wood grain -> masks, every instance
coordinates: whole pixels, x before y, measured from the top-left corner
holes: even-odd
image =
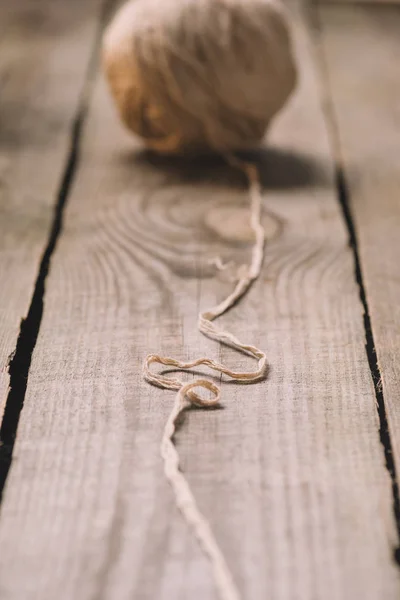
[[[83,3],[76,0],[67,4],[62,0],[42,0],[33,4],[23,0],[0,3],[0,273],[0,417],[4,407],[9,381],[7,368],[10,355],[15,350],[21,319],[27,315],[42,254],[46,245],[53,215],[53,211],[71,143],[71,131],[85,77],[98,19],[99,0],[89,0]]]
[[[174,397],[143,382],[140,369],[146,352],[156,351],[182,358],[206,353],[237,367],[248,360],[201,338],[196,330],[197,312],[230,291],[229,272],[216,275],[208,261],[217,255],[241,263],[250,250],[244,212],[247,202],[243,178],[216,159],[187,163],[153,158],[122,131],[101,79],[90,109],[76,181],[67,208],[65,228],[53,260],[47,285],[44,317],[33,359],[0,525],[0,591],[2,600],[128,600],[215,599],[215,594],[208,565],[178,514],[162,472],[158,443]],[[265,217],[269,240],[262,277],[246,299],[223,320],[229,330],[267,350],[272,367],[268,381],[255,387],[224,384],[222,411],[190,411],[176,439],[185,470],[202,510],[208,516],[245,599],[304,600],[396,600],[400,591],[399,574],[391,559],[392,546],[397,542],[392,512],[390,484],[379,439],[374,390],[364,348],[364,329],[352,255],[337,199],[326,128],[323,119],[308,38],[297,14],[298,55],[302,73],[300,90],[272,130],[269,144],[259,156],[265,188],[265,204],[278,218]],[[221,235],[222,215],[236,215]]]
[[[350,6],[360,6],[364,5],[367,7],[373,5],[379,7],[391,6],[400,4],[400,0],[317,0],[317,4],[324,6],[331,5],[338,5],[343,7]]]
[[[400,471],[400,413],[398,401],[400,374],[398,365],[400,350],[400,176],[399,166],[400,146],[400,77],[399,73],[400,55],[400,9],[388,8],[349,8],[341,10],[325,8],[321,10],[322,29],[326,63],[329,73],[332,100],[337,128],[335,132],[339,155],[346,177],[351,210],[355,224],[362,272],[365,285],[384,397],[397,467]]]

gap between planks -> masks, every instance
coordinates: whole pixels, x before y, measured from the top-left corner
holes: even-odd
[[[345,163],[339,137],[339,127],[333,104],[333,91],[329,74],[329,68],[323,44],[323,29],[319,9],[308,11],[310,26],[310,32],[314,32],[316,65],[320,78],[322,104],[336,168],[336,183],[338,199],[348,231],[349,244],[354,256],[354,273],[359,289],[360,299],[363,309],[363,315],[365,334],[365,348],[374,388],[376,400],[376,407],[379,419],[379,437],[385,457],[385,466],[390,476],[393,500],[393,512],[397,530],[397,544],[393,549],[393,558],[400,567],[400,499],[399,482],[394,453],[394,447],[390,431],[382,382],[382,376],[377,358],[377,347],[375,342],[364,278],[354,217],[351,206],[351,189],[346,180]],[[378,6],[386,4],[378,1]],[[385,11],[385,5],[381,8]],[[342,10],[346,10],[345,5]]]
[[[9,374],[9,389],[3,412],[0,429],[0,504],[2,499],[7,478],[12,462],[13,450],[21,412],[23,408],[32,356],[38,337],[43,314],[46,279],[48,275],[52,256],[56,248],[57,242],[62,230],[64,208],[71,188],[79,159],[79,145],[83,124],[87,113],[90,97],[98,68],[98,57],[102,33],[115,0],[103,0],[102,8],[90,58],[84,80],[84,84],[70,135],[70,148],[68,152],[66,165],[57,196],[50,232],[40,263],[32,297],[26,317],[21,320],[20,330],[15,350],[10,355],[7,366]]]

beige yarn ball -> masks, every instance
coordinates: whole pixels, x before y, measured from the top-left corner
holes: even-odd
[[[282,107],[295,87],[296,71],[285,13],[281,5],[275,0],[130,0],[118,12],[106,31],[103,42],[103,64],[110,87],[123,121],[132,131],[141,136],[149,147],[163,153],[204,150],[223,152],[252,147],[262,139],[271,120]]]

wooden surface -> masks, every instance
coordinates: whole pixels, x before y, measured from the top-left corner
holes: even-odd
[[[380,384],[385,402],[397,468],[400,472],[400,413],[398,399],[400,383],[400,188],[400,8],[350,8],[340,11],[325,7],[321,11],[325,58],[329,76],[334,116],[333,130],[348,189],[348,198],[355,225],[359,252],[376,349],[376,357],[379,369]]]
[[[317,4],[324,5],[322,6],[331,5],[345,5],[349,6],[358,5],[366,5],[367,7],[374,6],[378,6],[383,9],[385,6],[396,5],[400,4],[400,0],[317,0]]]
[[[71,145],[71,133],[86,75],[90,53],[93,47],[99,0],[69,3],[68,10],[63,0],[42,0],[34,5],[24,0],[0,3],[0,271],[1,275],[0,296],[0,416],[4,409],[9,381],[7,368],[10,356],[15,349],[22,319],[27,315],[42,255],[48,241],[53,213]]]
[[[83,132],[82,150],[66,208],[64,227],[53,255],[45,293],[45,308],[29,374],[28,385],[0,516],[0,600],[129,600],[216,599],[208,564],[178,514],[162,472],[158,442],[174,396],[143,383],[140,370],[144,356],[153,351],[191,359],[205,352],[236,367],[248,365],[247,359],[202,338],[196,331],[197,312],[226,295],[231,288],[225,274],[216,274],[208,261],[217,255],[241,263],[251,247],[245,220],[247,200],[243,178],[216,160],[187,164],[152,158],[119,125],[104,84],[99,75]],[[264,217],[269,242],[262,276],[247,298],[222,321],[232,332],[267,350],[271,366],[269,380],[256,386],[223,385],[224,410],[189,412],[177,438],[184,469],[202,509],[210,521],[245,600],[396,600],[400,594],[400,575],[391,555],[399,540],[393,512],[392,484],[380,439],[376,396],[365,346],[365,329],[348,228],[337,196],[330,124],[323,113],[313,46],[300,14],[296,12],[296,35],[301,76],[300,90],[272,129],[269,144],[259,155],[267,205],[279,218]],[[371,238],[369,214],[375,214],[371,197],[366,214],[356,209],[367,187],[359,187],[359,202],[353,199],[363,270]],[[344,39],[334,21],[343,9],[336,8],[322,14],[331,55]],[[371,244],[388,244],[379,257],[383,262],[394,244],[383,221]],[[371,319],[384,329],[384,292],[379,289]],[[371,260],[365,270],[368,300],[376,284],[370,274],[376,265]],[[345,140],[350,158],[357,147],[347,131]],[[364,37],[357,22],[352,24],[355,40]]]

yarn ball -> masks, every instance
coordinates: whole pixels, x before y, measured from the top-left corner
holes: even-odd
[[[285,103],[296,85],[296,70],[285,10],[277,0],[131,0],[120,8],[105,33],[103,40],[103,64],[106,76],[121,117],[128,128],[143,138],[147,146],[162,153],[170,153],[205,150],[225,152],[254,147],[263,137],[272,119]]]

